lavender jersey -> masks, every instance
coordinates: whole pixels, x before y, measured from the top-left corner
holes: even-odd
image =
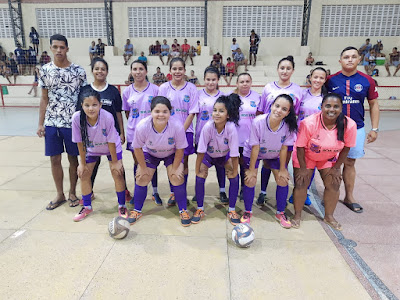
[[[171,117],[180,121],[182,126],[184,124],[189,114],[196,114],[199,112],[198,101],[197,89],[195,85],[187,81],[182,88],[178,90],[174,88],[170,82],[166,82],[159,87],[159,91],[158,95],[163,96],[169,99],[172,106]],[[187,130],[187,132],[194,133],[193,126],[192,123]]]
[[[143,119],[151,114],[151,102],[153,98],[157,96],[158,92],[158,86],[148,83],[147,87],[142,91],[137,91],[132,84],[124,90],[123,94],[123,98],[122,109],[129,112],[129,118],[128,118],[126,134],[127,142],[132,142],[134,138],[135,129],[138,123]]]
[[[196,126],[195,143],[198,144],[200,136],[202,129],[206,123],[210,120],[212,120],[212,114],[214,105],[216,101],[219,97],[223,95],[224,94],[220,91],[219,91],[213,96],[206,93],[205,89],[203,89],[198,91],[198,102],[199,112],[197,115],[196,122]]]
[[[205,124],[201,133],[197,151],[199,153],[207,153],[210,157],[215,158],[226,156],[229,152],[229,157],[239,157],[238,136],[235,124],[231,122],[227,122],[222,132],[218,133],[213,120],[210,120]]]
[[[273,132],[269,126],[269,114],[265,114],[256,117],[253,122],[251,130],[250,138],[245,143],[243,155],[250,158],[251,154],[252,146],[256,145],[260,145],[260,151],[259,149],[258,159],[274,159],[279,157],[279,153],[281,149],[282,145],[291,146],[294,144],[296,135],[290,132],[287,124],[282,121],[277,131]]]
[[[292,97],[296,114],[297,115],[299,114],[299,110],[302,92],[302,90],[300,86],[294,83],[292,83],[288,86],[284,88],[279,87],[275,81],[269,83],[264,87],[260,103],[257,110],[265,114],[269,113],[272,102],[281,94],[286,94]]]
[[[108,143],[114,143],[116,147],[116,153],[122,152],[121,141],[120,137],[115,127],[113,115],[105,110],[104,109],[100,109],[97,122],[93,127],[87,121],[87,129],[89,144],[86,151],[88,156],[93,156],[110,155]],[[76,143],[82,142],[81,128],[80,123],[80,116],[81,112],[79,111],[73,114],[72,119],[72,141]]]
[[[237,130],[239,138],[239,147],[244,147],[245,142],[249,137],[250,135],[252,122],[256,116],[257,108],[260,102],[260,96],[257,92],[250,90],[249,94],[245,97],[239,96],[242,102],[239,113],[240,113],[239,127],[237,127]]]
[[[184,129],[182,125],[178,120],[170,118],[166,127],[163,132],[160,133],[155,130],[153,126],[152,117],[148,116],[139,122],[137,126],[132,146],[133,149],[138,148],[142,148],[144,152],[146,152],[157,158],[164,158],[175,153],[176,149],[185,149],[188,145]]]
[[[305,89],[304,91],[303,89],[302,97],[300,103],[299,113],[298,118],[298,127],[300,123],[300,121],[313,114],[321,111],[321,107],[322,99],[323,98],[322,94],[317,96],[312,95],[310,89]]]

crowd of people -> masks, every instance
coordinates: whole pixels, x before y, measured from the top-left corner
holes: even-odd
[[[171,193],[166,205],[179,207],[180,224],[185,227],[202,221],[205,217],[204,195],[208,169],[214,166],[216,170],[220,202],[227,206],[226,215],[231,224],[250,223],[259,167],[261,162],[261,191],[256,201],[257,205],[265,205],[269,177],[272,172],[277,185],[275,219],[284,228],[300,228],[302,206],[309,204],[307,190],[317,168],[325,186],[323,198],[325,209],[324,222],[336,230],[341,230],[342,226],[333,216],[339,197],[339,187],[343,178],[346,193],[343,203],[354,212],[361,213],[363,209],[353,196],[355,181],[355,161],[364,155],[364,142],[374,142],[378,135],[379,109],[375,84],[371,77],[356,70],[360,59],[358,48],[347,47],[340,54],[341,71],[328,77],[325,68],[317,67],[311,73],[311,87],[304,89],[290,81],[296,67],[292,56],[283,57],[277,64],[278,80],[266,84],[261,96],[252,89],[252,76],[246,72],[238,74],[235,89],[227,93],[220,92],[218,84],[221,74],[218,68],[211,66],[204,70],[204,88],[199,89],[191,82],[185,81],[186,65],[183,57],[172,57],[169,62],[171,80],[158,86],[148,81],[147,64],[142,60],[136,60],[129,64],[133,81],[120,95],[116,88],[107,83],[108,63],[101,57],[94,58],[91,64],[94,81],[88,85],[84,69],[68,60],[68,41],[63,35],[53,35],[50,40],[54,60],[40,68],[39,84],[42,89],[37,135],[45,138],[45,155],[50,157],[52,173],[58,195],[46,207],[50,211],[68,201],[71,207],[83,205],[72,220],[80,221],[93,214],[94,183],[101,156],[107,156],[116,191],[119,215],[134,224],[143,216],[142,212],[148,184],[152,184],[152,198],[156,205],[164,205],[158,190],[158,166],[162,161],[166,167]],[[122,158],[124,144],[133,157],[135,185],[133,199],[128,190]],[[290,178],[287,168],[289,160],[293,159],[294,175],[294,192],[291,198],[294,204],[295,216],[290,220],[286,214]],[[63,170],[60,159],[65,147],[68,154],[70,185],[68,197],[63,193]],[[198,207],[192,216],[187,208],[187,182],[195,177],[195,196],[192,200]],[[366,97],[369,103],[372,128],[366,134],[364,126],[364,101]],[[194,175],[189,174],[188,157],[197,153]],[[236,210],[237,197],[245,202],[243,214]],[[82,199],[77,198],[76,185],[80,177]],[[228,196],[225,190],[226,176],[230,182]],[[127,119],[126,133],[124,129],[123,113]],[[128,210],[127,201],[134,205],[134,210]],[[158,79],[163,77],[157,69]]]

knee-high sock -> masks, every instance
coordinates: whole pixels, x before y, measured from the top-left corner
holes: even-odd
[[[195,191],[196,195],[197,207],[203,207],[204,205],[205,186],[205,178],[203,178],[196,176]]]
[[[134,204],[135,210],[136,210],[140,212],[142,210],[144,202],[146,198],[147,194],[147,185],[145,186],[140,186],[136,184],[135,183],[134,198]]]
[[[266,192],[271,172],[271,170],[266,168],[263,166],[261,170],[261,191]]]
[[[285,210],[288,193],[289,187],[287,186],[283,187],[281,186],[277,186],[276,193],[277,211],[282,212],[286,211]]]
[[[124,206],[125,206],[125,189],[124,191],[116,192],[118,200],[119,205]]]
[[[229,208],[235,208],[235,205],[236,203],[239,190],[239,176],[238,174],[235,178],[231,178],[229,179],[230,183],[229,192]]]
[[[314,168],[310,181],[310,183],[308,187],[308,189],[310,189],[312,182],[315,176],[315,168]]]
[[[245,184],[244,185],[245,171],[245,166],[241,164],[240,165],[240,178],[241,190],[243,190],[243,188]]]
[[[173,188],[175,196],[176,201],[178,205],[178,207],[180,211],[188,209],[187,208],[187,194],[184,182],[183,184],[182,184],[178,186],[173,186]]]
[[[252,206],[254,198],[255,190],[254,186],[253,188],[248,187],[245,185],[243,185],[242,190],[243,190],[243,194],[245,209],[247,211],[252,211]]]
[[[91,206],[91,200],[92,192],[87,195],[82,195],[83,203],[85,207],[90,206]]]
[[[151,183],[152,181],[152,186],[153,188],[157,188],[158,184],[158,175],[157,168],[152,178]]]
[[[188,178],[188,174],[187,174],[185,175],[184,176],[184,180],[185,188],[187,191],[187,184]]]
[[[226,182],[225,172],[225,168],[221,166],[217,166],[216,164],[215,168],[216,168],[217,177],[220,190],[221,188],[225,188]]]

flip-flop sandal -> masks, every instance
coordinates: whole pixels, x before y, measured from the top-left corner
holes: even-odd
[[[341,231],[343,229],[340,223],[336,221],[332,222],[330,222],[325,219],[323,221],[332,228],[336,230]]]
[[[79,205],[80,201],[80,199],[76,198],[78,199],[73,200],[69,198],[68,200],[69,204],[69,207],[75,207]]]
[[[66,201],[65,199],[61,201],[58,201],[54,203],[51,200],[50,202],[46,208],[46,210],[53,210],[58,207],[65,203]]]
[[[291,227],[295,229],[299,229],[300,227],[300,221],[296,221],[295,219],[291,219],[291,225],[292,225]]]
[[[356,213],[361,213],[363,212],[363,208],[357,203],[349,203],[343,202],[343,204],[351,210]]]

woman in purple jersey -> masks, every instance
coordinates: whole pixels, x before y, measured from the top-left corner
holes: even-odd
[[[204,210],[205,181],[208,174],[208,170],[212,165],[224,167],[227,176],[230,182],[229,193],[229,208],[227,216],[233,226],[240,223],[240,215],[236,213],[235,208],[239,187],[238,164],[239,157],[238,144],[238,135],[236,127],[239,125],[239,110],[241,102],[240,98],[234,93],[229,96],[220,96],[215,103],[213,107],[212,120],[208,121],[203,128],[199,140],[197,152],[196,169],[196,185],[195,189],[197,198],[197,209],[192,218],[192,223],[199,223],[205,215]]]
[[[257,180],[257,172],[259,160],[262,159],[264,164],[273,172],[277,184],[276,195],[277,210],[274,216],[283,228],[290,228],[291,224],[285,213],[286,201],[288,193],[289,174],[287,170],[287,164],[288,146],[293,145],[297,129],[297,122],[292,98],[285,94],[278,96],[272,104],[270,113],[259,116],[253,121],[250,137],[245,145],[243,154],[244,158],[243,160],[246,168],[245,175],[245,184],[243,188],[243,193],[245,208],[245,212],[241,219],[241,223],[250,223],[250,219],[252,215],[252,207],[254,196],[255,187]]]
[[[187,143],[185,132],[179,120],[170,118],[172,109],[170,101],[166,97],[158,96],[152,100],[151,107],[151,115],[142,120],[137,126],[134,140],[132,145],[139,166],[137,170],[134,196],[135,208],[129,215],[128,221],[133,225],[142,215],[142,209],[147,193],[147,187],[159,163],[163,161],[167,169],[167,172],[170,183],[173,187],[180,214],[181,224],[185,227],[191,225],[191,218],[187,210],[186,188],[184,182],[184,168],[183,163],[184,151],[188,144]]]
[[[164,96],[170,100],[172,109],[171,114],[171,118],[179,120],[186,133],[186,137],[188,142],[188,146],[185,150],[184,157],[184,163],[185,185],[187,185],[188,171],[188,156],[196,152],[195,151],[193,140],[194,132],[192,122],[195,115],[199,112],[198,101],[198,92],[196,87],[194,84],[185,81],[185,63],[182,58],[176,57],[170,60],[170,71],[172,78],[172,80],[161,85],[159,89],[159,96]],[[168,206],[172,206],[176,205],[173,188],[170,184],[171,191],[171,195],[168,201]]]
[[[79,100],[81,104],[81,110],[74,113],[72,120],[72,141],[78,144],[80,159],[80,163],[77,170],[77,174],[81,180],[82,197],[84,205],[80,212],[72,219],[76,222],[81,221],[93,212],[91,204],[92,187],[91,178],[92,173],[99,156],[107,155],[112,176],[114,180],[119,206],[118,212],[121,217],[128,218],[128,212],[125,205],[125,189],[124,170],[122,162],[122,150],[120,137],[115,127],[113,115],[100,107],[102,106],[99,93],[92,89],[87,89],[79,94]]]
[[[294,104],[294,108],[297,116],[299,109],[302,92],[302,88],[298,85],[292,82],[291,81],[291,77],[294,73],[295,67],[293,56],[288,56],[283,58],[278,62],[277,69],[279,80],[268,83],[263,90],[260,103],[257,109],[257,115],[269,112],[271,104],[279,94],[286,94],[292,97]],[[266,200],[266,192],[271,170],[264,166],[263,165],[261,172],[261,191],[258,197],[257,202],[258,205],[263,205]],[[291,145],[288,150],[287,162],[289,162],[293,148]]]

